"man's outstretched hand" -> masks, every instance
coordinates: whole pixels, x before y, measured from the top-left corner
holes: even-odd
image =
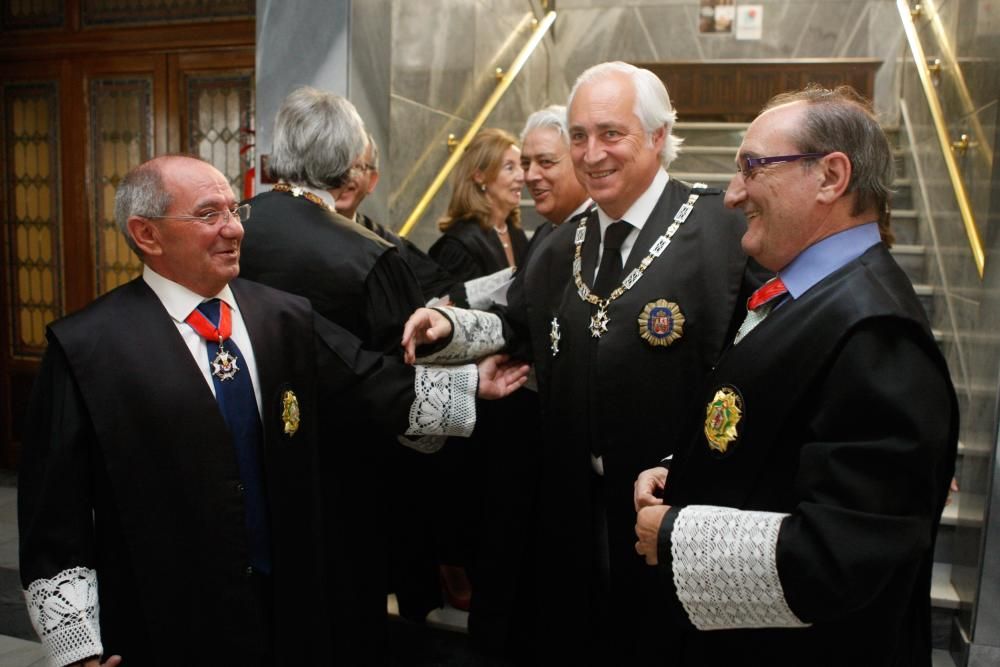
[[[479,377],[478,397],[483,399],[492,400],[505,397],[520,388],[526,382],[530,368],[529,364],[518,362],[511,362],[507,355],[495,354],[483,358],[477,362]]]

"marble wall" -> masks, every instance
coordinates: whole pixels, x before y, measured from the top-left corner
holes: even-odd
[[[886,61],[876,80],[877,107],[894,119],[897,108],[894,94],[895,64],[903,36],[893,0],[755,0],[763,9],[763,30],[761,40],[738,40],[727,34],[700,34],[698,30],[699,3],[695,0],[558,0],[557,46],[551,74],[570,85],[583,70],[596,63],[614,59],[639,62],[681,60],[821,58],[842,57],[876,57]],[[683,100],[675,100],[679,115],[683,121]]]
[[[258,147],[267,153],[273,114],[283,96],[297,84],[308,83],[346,94],[356,105],[382,149],[382,179],[374,195],[363,205],[366,212],[397,230],[404,223],[448,157],[447,138],[450,133],[461,139],[496,85],[493,73],[497,67],[507,69],[532,32],[532,19],[545,15],[540,0],[348,0],[310,1],[307,22],[301,5],[258,0]],[[698,0],[551,0],[545,4],[558,10],[557,22],[485,123],[518,133],[528,113],[550,103],[563,103],[576,76],[589,66],[610,59],[641,61],[743,58],[878,57],[886,60],[876,80],[877,103],[884,116],[894,123],[898,109],[895,87],[902,32],[893,0],[762,0],[764,27],[761,41],[740,41],[729,35],[700,35],[697,30]],[[425,248],[437,237],[436,221],[443,213],[451,192],[447,183],[433,200],[409,238]],[[675,101],[683,121],[683,99]]]
[[[762,0],[764,24],[762,40],[740,41],[731,35],[701,35],[697,31],[698,4],[697,0],[556,0],[547,4],[559,13],[551,35],[536,52],[517,83],[486,123],[517,132],[527,113],[549,103],[563,103],[575,79],[587,67],[607,60],[654,61],[746,58],[877,57],[885,61],[876,78],[876,104],[883,118],[894,124],[898,115],[897,64],[903,37],[893,0]],[[495,64],[509,61],[523,37],[512,37],[532,7],[541,16],[539,3],[526,0],[483,2],[475,0],[436,0],[415,5],[398,1],[393,2],[391,128],[405,128],[405,141],[392,141],[392,186],[389,203],[390,218],[398,228],[413,206],[434,175],[434,169],[445,161],[442,137],[464,130],[493,85],[488,80]],[[443,189],[410,237],[424,248],[437,236],[434,222],[446,205],[448,188]],[[432,32],[443,37],[430,42],[423,36]],[[684,101],[674,100],[682,121]],[[408,172],[397,172],[401,163]]]
[[[496,68],[507,70],[533,33],[534,7],[525,0],[439,0],[417,3],[398,1],[392,3],[391,31],[393,44],[389,101],[391,134],[388,153],[388,221],[400,228],[448,158],[447,140],[450,133],[460,140],[497,86]],[[550,96],[548,72],[552,40],[544,40],[484,124],[519,134],[526,116],[538,107],[565,96],[564,90],[555,97]],[[438,237],[436,221],[445,211],[450,195],[450,185],[445,183],[410,235],[410,239],[425,249]]]
[[[1000,541],[1000,483],[996,458],[998,419],[997,390],[1000,380],[1000,281],[1000,238],[996,224],[1000,215],[1000,167],[993,158],[998,133],[998,94],[1000,90],[1000,26],[983,18],[980,12],[999,9],[996,4],[973,0],[939,0],[935,3],[947,42],[954,51],[959,69],[946,66],[936,81],[950,139],[968,133],[978,145],[956,156],[986,254],[985,274],[981,279],[975,266],[928,105],[912,60],[901,67],[900,87],[902,118],[911,178],[915,183],[914,205],[925,220],[923,242],[932,250],[929,281],[934,287],[934,326],[942,335],[943,345],[956,386],[962,411],[960,468],[956,472],[961,491],[958,511],[962,519],[954,537],[952,580],[962,599],[961,622],[972,640],[967,656],[960,656],[959,664],[989,664],[1000,655],[1000,613],[994,608],[996,591],[1000,589],[1000,559],[983,545]],[[928,18],[917,18],[916,24],[927,58],[943,57],[944,47]],[[963,94],[959,71],[969,95]],[[978,606],[979,598],[990,602]]]

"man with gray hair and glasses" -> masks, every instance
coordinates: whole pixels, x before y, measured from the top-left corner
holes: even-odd
[[[115,665],[167,665],[182,660],[208,665],[328,665],[333,654],[319,525],[318,446],[346,452],[359,447],[360,427],[413,435],[463,433],[474,426],[476,393],[485,398],[505,396],[522,382],[516,369],[498,370],[492,361],[476,368],[410,368],[397,359],[362,350],[356,337],[316,314],[307,300],[238,278],[244,221],[252,220],[250,206],[238,206],[227,178],[206,162],[187,156],[162,156],[131,169],[117,189],[115,215],[119,227],[144,263],[142,276],[102,296],[86,308],[49,325],[47,349],[26,417],[18,484],[20,571],[31,619],[55,665]],[[459,420],[423,408],[416,386],[426,383],[453,398]],[[348,427],[322,432],[339,421]]]
[[[894,167],[891,147],[867,101],[847,86],[832,90],[815,86],[774,97],[745,133],[725,202],[748,219],[741,247],[776,276],[749,297],[738,333],[696,394],[700,427],[670,468],[644,471],[635,484],[637,550],[656,570],[661,607],[673,611],[680,634],[661,647],[665,663],[676,665],[811,665],[930,666],[931,662],[930,586],[936,533],[954,467],[958,433],[958,408],[948,369],[908,277],[889,254],[889,196]]]

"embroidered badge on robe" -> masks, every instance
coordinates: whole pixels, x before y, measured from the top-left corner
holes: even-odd
[[[640,336],[651,346],[668,346],[682,337],[685,318],[677,304],[663,299],[658,299],[645,305],[637,321]]]
[[[717,390],[713,398],[707,405],[704,432],[710,448],[722,454],[726,454],[730,447],[739,437],[738,426],[743,414],[744,407],[742,397],[734,387],[724,386]]]
[[[296,433],[300,424],[300,413],[298,399],[294,392],[290,390],[286,390],[283,394],[282,399],[282,419],[284,427],[284,433],[290,437]]]

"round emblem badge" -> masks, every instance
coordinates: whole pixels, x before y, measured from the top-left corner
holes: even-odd
[[[742,397],[735,387],[723,386],[717,390],[713,398],[707,405],[704,432],[710,449],[724,455],[739,438],[739,432],[738,427],[743,415],[744,406]]]
[[[677,304],[663,299],[659,299],[646,304],[637,321],[640,335],[650,346],[668,346],[682,337],[685,318]]]

